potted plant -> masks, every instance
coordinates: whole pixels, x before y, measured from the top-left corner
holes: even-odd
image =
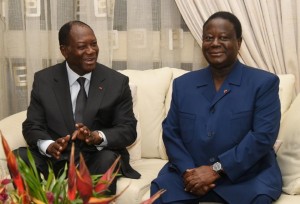
[[[47,179],[38,173],[33,157],[29,150],[27,152],[30,163],[28,166],[20,157],[16,157],[11,150],[6,140],[0,130],[0,135],[2,139],[2,144],[7,160],[7,164],[11,174],[12,179],[0,179],[0,203],[3,204],[9,203],[14,204],[27,204],[31,203],[42,204],[107,204],[112,202],[118,198],[128,187],[128,186],[117,195],[107,196],[105,193],[112,182],[118,174],[120,166],[119,162],[120,158],[119,156],[105,174],[96,176],[91,176],[86,165],[82,155],[80,155],[80,161],[78,169],[75,165],[74,158],[74,143],[72,147],[70,158],[69,168],[66,166],[62,174],[57,179],[50,165],[49,168],[49,175]],[[161,190],[150,198],[141,204],[151,204],[166,190]],[[13,183],[16,189],[9,190],[6,188],[8,183]]]

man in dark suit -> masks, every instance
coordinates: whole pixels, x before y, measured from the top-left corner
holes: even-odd
[[[218,12],[210,16],[203,26],[203,36],[202,51],[209,64],[206,68],[186,74],[174,80],[172,100],[169,112],[163,124],[163,138],[169,160],[159,173],[158,177],[151,184],[151,195],[162,188],[167,190],[156,203],[180,203],[197,204],[201,202],[213,202],[235,204],[270,204],[281,195],[282,182],[281,175],[273,147],[279,130],[281,113],[280,114],[279,87],[279,78],[274,74],[242,64],[237,57],[242,41],[242,29],[239,20],[232,14],[228,12]]]
[[[140,174],[129,165],[129,155],[126,148],[136,140],[136,120],[134,116],[132,100],[128,77],[121,74],[101,64],[97,63],[97,59],[99,50],[96,37],[91,27],[80,21],[71,21],[62,26],[59,32],[59,40],[61,53],[65,58],[64,62],[47,68],[35,73],[30,103],[27,113],[27,118],[23,124],[23,135],[34,157],[38,170],[47,177],[48,173],[48,162],[52,165],[57,175],[69,161],[71,143],[75,141],[75,158],[77,162],[80,151],[83,155],[87,166],[91,174],[103,174],[110,167],[117,157],[121,154],[121,172],[124,176],[132,178],[139,178]],[[14,151],[27,161],[27,155],[24,147]],[[78,102],[79,92],[83,92],[84,103]],[[80,77],[84,77],[82,85],[76,80]],[[116,192],[115,183],[111,187],[112,193]],[[79,104],[83,104],[83,110],[77,111]]]

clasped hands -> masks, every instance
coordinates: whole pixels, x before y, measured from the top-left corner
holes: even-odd
[[[206,194],[215,187],[215,186],[214,182],[221,177],[221,176],[214,171],[213,171],[211,166],[202,166],[195,168],[186,170],[186,171],[183,176],[184,183],[185,187],[185,191],[186,191],[198,196],[202,196]]]
[[[84,141],[86,144],[91,145],[96,145],[101,144],[102,140],[97,131],[95,131],[91,132],[88,127],[84,125],[81,123],[77,123],[76,125],[76,129],[72,135],[72,137],[69,135],[66,136],[58,139],[54,142],[49,145],[46,152],[55,158],[58,159],[60,158],[61,154],[67,147],[68,143],[70,140],[74,141],[77,139]]]

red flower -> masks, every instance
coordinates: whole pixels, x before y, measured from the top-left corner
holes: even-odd
[[[78,170],[76,171],[77,175],[76,185],[80,196],[83,200],[83,203],[86,204],[91,196],[92,196],[93,190],[92,178],[91,177],[88,169],[84,161],[82,154],[80,154],[80,158],[79,171]]]
[[[6,185],[11,181],[8,179],[3,179],[5,180],[0,180],[0,203],[4,203],[8,198],[7,190],[6,189],[5,185]]]
[[[54,198],[55,200],[54,195],[52,192],[47,192],[46,195],[48,202],[48,204],[53,204],[54,202]]]
[[[75,149],[74,144],[73,142],[72,145],[70,159],[69,167],[68,172],[68,196],[69,200],[73,201],[76,197],[76,190],[77,192],[76,185],[76,169],[74,161],[74,153]]]
[[[101,198],[91,197],[89,200],[88,204],[108,204],[112,201],[116,200],[118,197],[122,195],[129,186],[129,185],[121,191],[118,195],[110,196],[112,197],[105,197]]]
[[[153,195],[152,197],[147,200],[141,203],[144,204],[151,204],[161,196],[166,190],[164,189],[162,189],[160,190]]]
[[[25,192],[25,190],[22,178],[20,173],[19,173],[17,164],[15,155],[12,152],[6,140],[2,134],[1,130],[0,132],[0,136],[1,134],[3,148],[7,159],[8,168],[9,168],[13,181],[18,191],[19,196],[20,195],[23,195]]]
[[[116,176],[120,168],[120,165],[119,165],[117,170],[115,171],[116,166],[118,163],[120,159],[120,156],[118,156],[118,157],[112,165],[100,179],[94,188],[95,192],[100,193],[106,191]]]
[[[10,183],[12,181],[9,179],[2,179],[4,180],[0,180],[1,182],[0,183],[0,187],[4,186]]]

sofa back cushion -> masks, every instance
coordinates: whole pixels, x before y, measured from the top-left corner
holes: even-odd
[[[172,78],[172,72],[170,68],[164,66],[164,68],[149,70],[140,71],[138,70],[126,70],[118,71],[129,77],[131,83],[137,85],[137,105],[139,117],[138,119],[141,130],[142,139],[141,143],[142,153],[142,157],[147,158],[161,158],[159,150],[162,132],[162,128],[161,124],[166,115],[165,104],[166,97]]]
[[[11,149],[12,150],[13,150],[19,147],[26,145],[25,139],[23,138],[22,131],[22,124],[26,117],[26,115],[27,111],[23,111],[18,113],[17,113],[5,118],[0,121],[0,129],[3,135],[7,141]],[[0,143],[0,159],[6,160],[6,157],[3,150],[2,143]]]
[[[169,89],[166,96],[165,105],[165,110],[166,114],[168,113],[170,106],[172,96],[173,82],[174,79],[188,72],[188,71],[176,68],[170,68],[172,72],[172,77],[171,82],[169,86]],[[159,152],[162,159],[168,159],[165,148],[162,138],[163,137],[160,137],[159,144]]]
[[[292,74],[279,74],[276,76],[278,76],[280,80],[279,89],[279,95],[281,103],[281,111],[282,115],[288,110],[294,97],[295,85],[295,76]]]
[[[286,113],[281,123],[278,139],[282,140],[282,144],[278,151],[277,155],[277,159],[281,170],[283,182],[283,192],[290,194],[300,194],[300,127],[299,123],[300,119],[300,93],[293,102],[289,109]]]
[[[128,145],[127,149],[130,155],[130,161],[132,162],[141,159],[141,131],[139,119],[139,115],[137,105],[137,85],[133,84],[134,83],[129,83],[130,88],[132,97],[133,107],[133,111],[138,122],[137,123],[136,132],[137,130],[137,137],[135,142],[129,146]]]

